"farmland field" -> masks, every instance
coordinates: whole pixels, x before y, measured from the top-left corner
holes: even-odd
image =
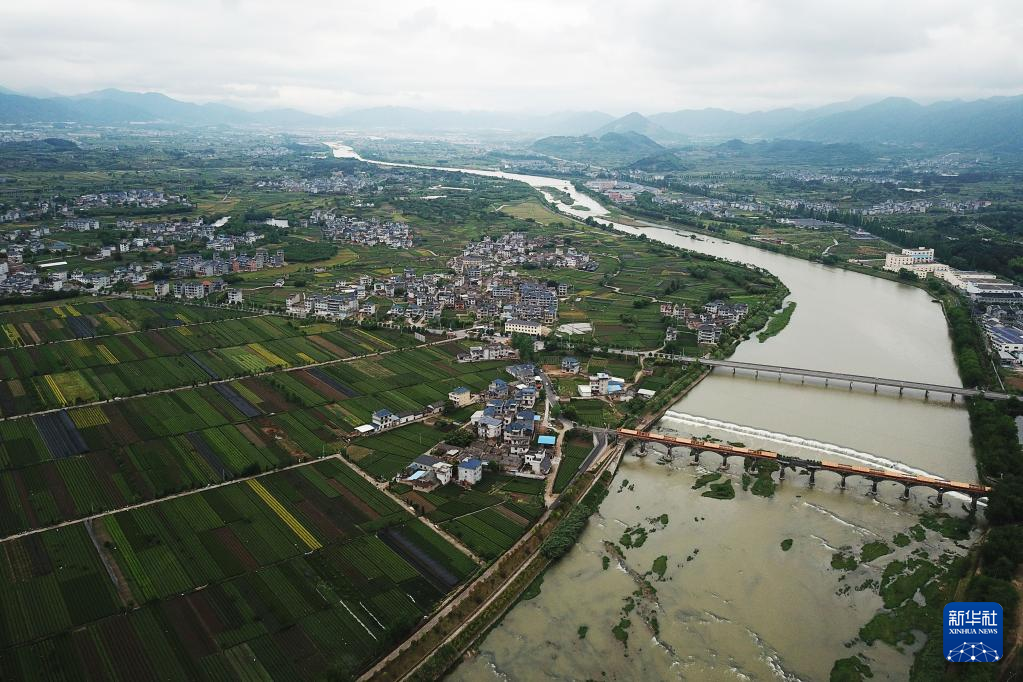
[[[558,468],[553,488],[554,492],[559,493],[564,490],[594,446],[591,436],[585,432],[577,433],[573,431],[566,435],[566,439],[562,446],[561,462]]]
[[[0,416],[12,416],[40,410],[59,408],[288,368],[292,368],[407,347],[416,343],[412,337],[385,330],[370,331],[354,328],[320,330],[314,333],[297,321],[267,314],[145,331],[132,331],[96,340],[78,339],[26,347],[8,348],[0,351]],[[207,312],[212,309],[181,307],[186,313]],[[166,304],[148,304],[163,308]]]
[[[462,541],[478,555],[486,559],[494,559],[514,544],[542,513],[544,482],[540,481],[486,473],[482,482],[473,489],[465,489],[451,483],[432,492],[410,491],[403,496],[406,501],[425,512],[425,516]]]
[[[75,679],[178,680],[350,678],[405,635],[449,590],[477,570],[473,562],[343,463],[334,459],[262,477],[256,486],[238,483],[6,542],[0,548],[0,678],[27,680]]]
[[[452,343],[434,347],[403,349],[365,366],[371,375],[347,362],[245,378],[171,392],[0,421],[0,534],[7,535],[124,506],[339,452],[356,426],[367,422],[375,409],[416,410],[443,400],[451,389],[464,384],[478,391],[503,370],[502,362],[459,364],[453,359],[463,345]],[[361,468],[381,478],[388,478],[444,437],[432,427],[416,423],[388,433],[357,440],[363,456],[353,457]],[[332,338],[352,349],[404,343],[404,339],[375,335],[356,328],[303,338]],[[379,377],[379,368],[388,371],[387,377]]]
[[[155,328],[196,324],[209,321],[236,318],[246,313],[224,309],[118,299],[91,300],[87,298],[71,298],[46,307],[30,308],[11,307],[0,311],[0,327],[5,331],[0,336],[0,348],[7,348],[94,337]]]

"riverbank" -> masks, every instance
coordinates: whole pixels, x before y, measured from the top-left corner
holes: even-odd
[[[534,535],[544,541],[515,568],[504,567],[512,572],[510,579],[486,596],[479,594],[473,600],[478,605],[474,613],[464,618],[460,625],[423,655],[419,661],[400,673],[404,656],[392,665],[374,672],[373,680],[406,679],[417,682],[431,682],[440,678],[464,656],[465,652],[486,635],[508,610],[516,604],[523,592],[570,548],[606,495],[620,460],[623,448],[615,445],[595,471],[582,473],[572,485],[559,499],[560,503]]]

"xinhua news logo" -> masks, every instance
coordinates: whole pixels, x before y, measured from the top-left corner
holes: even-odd
[[[943,647],[946,660],[953,662],[996,662],[1001,659],[1003,652],[1003,611],[999,604],[992,602],[954,602],[946,605],[944,611],[943,638]]]

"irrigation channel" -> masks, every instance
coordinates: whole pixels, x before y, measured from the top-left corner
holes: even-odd
[[[665,465],[635,452],[625,458],[608,497],[573,551],[546,574],[540,595],[517,605],[479,645],[477,655],[449,674],[452,680],[602,679],[643,680],[827,679],[834,660],[862,652],[878,679],[905,679],[918,642],[899,651],[880,642],[869,647],[856,639],[859,631],[882,607],[882,599],[869,586],[891,559],[907,559],[914,550],[933,558],[966,550],[932,531],[917,534],[907,547],[895,546],[893,537],[916,526],[933,502],[933,492],[917,488],[906,502],[894,495],[868,496],[870,482],[850,480],[848,491],[790,475],[771,497],[754,496],[740,487],[741,466],[726,474],[737,492],[734,500],[711,499],[692,487],[709,470],[689,465],[686,457]],[[793,455],[819,458],[822,447],[831,459],[861,465],[886,467],[969,482],[977,479],[963,404],[885,389],[865,388],[719,372],[710,375],[667,413],[654,429],[663,433],[714,438]],[[634,227],[606,221],[606,209],[565,180],[471,169],[438,169],[501,177],[568,192],[580,210],[552,203],[576,218],[594,217],[624,232],[767,269],[786,283],[799,307],[785,331],[765,342],[747,341],[731,356],[734,360],[960,386],[941,309],[918,288],[653,224]],[[832,556],[845,546],[858,555],[865,542],[884,541],[893,553],[847,572],[831,568]],[[603,564],[607,541],[619,543],[624,531],[639,524],[650,532],[646,541]],[[635,597],[635,575],[648,572],[660,555],[668,557],[654,596]],[[942,510],[962,515],[962,499],[946,494]],[[625,646],[611,629],[624,618],[631,621]],[[336,156],[358,157],[345,145],[331,144]],[[643,612],[656,613],[658,634],[644,622]],[[648,520],[666,514],[668,524]],[[790,550],[779,546],[791,538]]]

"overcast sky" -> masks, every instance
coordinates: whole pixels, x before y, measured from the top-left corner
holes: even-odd
[[[784,106],[804,107],[863,96],[905,96],[926,100],[1023,94],[1023,0],[614,0],[446,0],[431,3],[414,0],[1,0],[0,5],[0,85],[17,90],[49,89],[66,95],[110,87],[140,91],[156,90],[188,101],[222,101],[249,108],[290,106],[324,114],[344,108],[394,104],[424,108],[541,111],[599,109],[615,114],[717,106],[745,111]]]

